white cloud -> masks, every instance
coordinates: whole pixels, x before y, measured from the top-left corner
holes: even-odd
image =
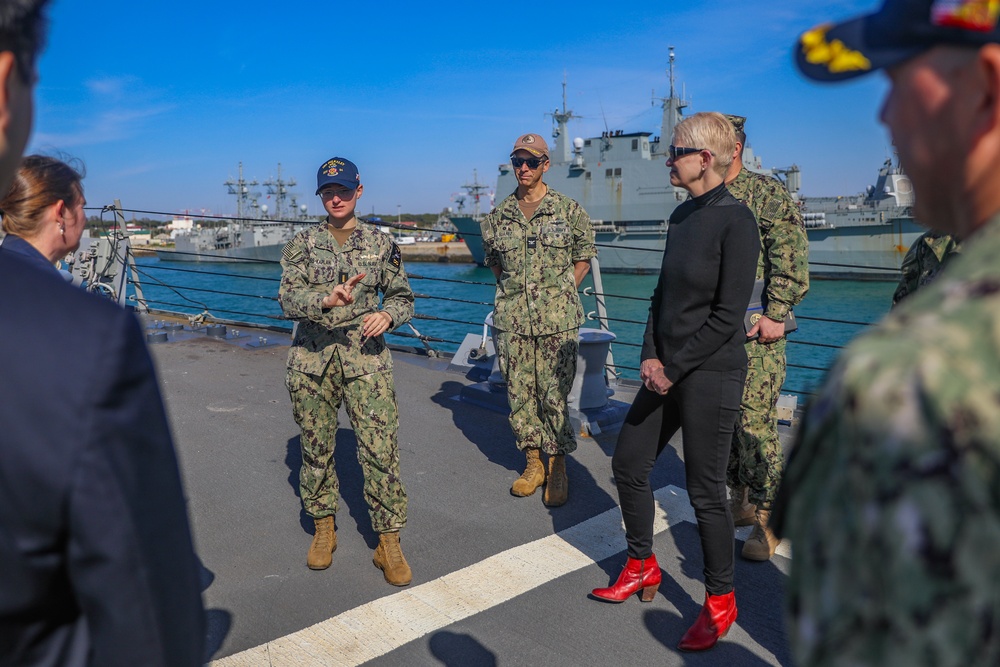
[[[38,132],[31,143],[35,146],[46,147],[50,146],[63,149],[81,146],[91,146],[129,139],[145,133],[151,124],[152,120],[169,113],[177,107],[175,105],[162,104],[144,107],[123,107],[102,110],[92,117],[81,120],[78,124],[78,128],[71,131],[59,132]]]

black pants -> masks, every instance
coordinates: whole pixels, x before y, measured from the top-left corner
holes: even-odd
[[[733,590],[734,553],[734,526],[727,499],[726,473],[735,422],[738,416],[746,369],[730,371],[712,371],[696,370],[672,387],[665,397],[641,387],[626,417],[619,436],[612,462],[626,533],[629,558],[643,559],[651,556],[653,543],[654,500],[649,478],[656,460],[672,436],[681,428],[688,495],[697,520],[704,559],[705,587],[711,596],[725,594]]]

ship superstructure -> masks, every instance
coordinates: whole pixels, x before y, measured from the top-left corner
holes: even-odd
[[[219,261],[258,260],[279,261],[281,249],[305,226],[312,223],[306,215],[306,204],[297,204],[297,196],[288,189],[296,185],[295,179],[283,180],[279,162],[276,178],[269,178],[261,183],[254,179],[245,178],[241,161],[236,179],[230,178],[223,184],[236,199],[236,217],[218,226],[202,227],[176,237],[174,251],[158,251],[158,257],[175,261]],[[274,209],[269,218],[269,204],[261,202],[262,193],[254,188],[262,184],[267,190],[267,201],[273,201]]]
[[[551,165],[543,180],[551,187],[580,202],[594,222],[602,270],[607,273],[658,273],[671,212],[688,197],[687,191],[670,185],[666,150],[688,104],[676,91],[674,68],[675,52],[670,46],[668,71],[669,94],[661,99],[662,113],[659,136],[649,132],[606,131],[598,137],[569,139],[568,123],[578,117],[566,106],[566,86],[563,82],[563,107],[552,112],[554,147],[550,154]],[[799,198],[801,175],[798,166],[767,170],[749,145],[744,147],[743,162],[746,169],[780,178],[794,198],[800,200],[810,242],[810,271],[816,277],[895,279],[905,251],[923,230],[912,219],[912,185],[899,167],[888,160],[880,171],[876,183],[857,197]],[[453,222],[463,235],[475,260],[481,263],[483,255],[477,217],[453,216]],[[516,190],[516,180],[510,163],[500,163],[496,193],[501,198]]]

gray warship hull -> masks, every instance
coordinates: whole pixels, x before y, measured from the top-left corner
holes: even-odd
[[[219,229],[201,229],[185,235],[178,236],[175,241],[175,249],[157,251],[157,256],[161,259],[173,261],[202,262],[280,261],[282,248],[302,229],[314,223],[265,222],[255,221],[251,224],[227,226]]]
[[[866,223],[847,215],[828,215],[825,226],[807,228],[810,258],[810,274],[816,278],[829,279],[896,280],[899,276],[899,267],[908,248],[925,230],[908,214]],[[652,274],[659,272],[667,231],[667,224],[645,229],[627,226],[602,231],[599,225],[596,238],[603,273]],[[482,265],[484,256],[478,222],[468,216],[456,216],[451,219],[464,239],[475,262]]]
[[[174,251],[163,250],[156,253],[160,259],[173,261],[202,262],[280,261],[282,248],[301,230],[315,222],[305,220],[306,206],[297,204],[296,196],[287,189],[296,185],[295,179],[283,180],[281,173],[281,164],[278,163],[277,178],[269,178],[262,182],[267,189],[269,200],[273,195],[275,208],[272,219],[267,218],[268,206],[259,202],[261,194],[253,189],[259,184],[257,180],[246,180],[243,175],[243,166],[241,161],[237,179],[230,178],[224,184],[237,201],[237,215],[220,226],[194,229],[175,238]],[[282,219],[286,212],[295,217],[291,220]],[[290,199],[290,207],[285,204]]]
[[[877,280],[896,280],[899,276],[899,267],[906,251],[924,230],[910,218],[896,218],[883,223],[861,224],[841,227],[833,226],[807,229],[810,251],[810,272],[813,277],[822,279]],[[660,230],[624,233],[598,232],[596,238],[603,272],[625,274],[653,274],[659,272],[666,235],[666,228]],[[462,234],[476,263],[483,264],[483,252],[478,223],[471,218],[452,218]]]
[[[926,230],[918,225],[912,218],[894,218],[883,223],[863,224],[840,227],[808,228],[810,273],[814,277],[833,279],[870,280],[898,280],[901,262],[908,248]]]

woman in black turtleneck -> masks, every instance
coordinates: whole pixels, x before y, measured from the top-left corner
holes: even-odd
[[[696,516],[703,551],[706,600],[700,615],[678,644],[681,650],[710,649],[735,621],[737,612],[733,587],[734,527],[727,500],[726,469],[747,366],[743,320],[753,286],[760,245],[754,214],[727,191],[723,180],[735,150],[735,134],[729,122],[719,113],[698,113],[676,125],[668,163],[671,184],[687,189],[693,196],[671,214],[667,243],[657,285],[654,291],[642,349],[641,378],[643,382],[621,429],[612,463],[626,530],[628,553],[627,565],[614,585],[592,591],[596,598],[619,603],[641,589],[643,601],[652,601],[662,577],[653,552],[654,499],[648,478],[658,456],[678,429],[682,430],[688,494]]]

